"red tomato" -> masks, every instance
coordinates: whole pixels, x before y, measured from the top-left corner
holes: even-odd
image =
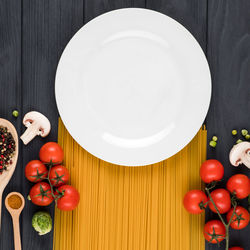
[[[38,182],[46,178],[48,173],[48,171],[46,167],[41,161],[37,160],[32,160],[26,165],[25,170],[25,175],[28,180],[32,182]]]
[[[59,165],[52,167],[49,176],[50,181],[53,186],[58,187],[65,184],[69,181],[69,172],[67,168],[61,165]]]
[[[60,164],[63,160],[64,154],[62,149],[60,146],[60,145],[55,142],[49,142],[45,144],[41,147],[39,154],[39,157],[41,161],[45,163],[49,163],[51,162],[55,164]]]
[[[213,159],[208,159],[210,160],[206,160],[201,166],[200,171],[200,176],[202,180],[206,183],[210,183],[213,181],[218,181],[222,179],[224,174],[224,168],[222,164],[217,160]]]
[[[220,242],[223,241],[226,234],[226,230],[225,227],[221,221],[217,220],[211,220],[205,224],[204,230],[203,232],[205,239],[211,243],[215,244]]]
[[[228,249],[230,250],[245,250],[243,248],[236,246],[237,247],[232,247]]]
[[[249,195],[250,191],[250,183],[249,179],[246,175],[240,174],[236,174],[229,178],[228,182],[227,183],[227,189],[232,193],[236,192],[235,193],[236,197],[239,199],[243,199],[247,197]]]
[[[68,185],[63,185],[58,188],[59,193],[62,193],[63,196],[57,200],[57,205],[58,209],[65,211],[70,211],[76,208],[79,202],[80,198],[79,192],[72,186]],[[57,192],[56,194],[58,194]]]
[[[205,203],[209,200],[208,199],[206,195],[203,191],[199,190],[192,190],[188,192],[185,194],[183,202],[185,208],[188,212],[194,214],[198,214],[205,210],[203,208],[207,206],[208,205],[203,203]]]
[[[29,194],[31,201],[35,204],[39,206],[47,206],[53,202],[53,197],[51,191],[50,185],[48,183],[44,182],[40,182],[40,183],[35,184],[31,189]]]
[[[230,225],[233,229],[239,230],[245,228],[249,223],[249,212],[244,208],[240,206],[237,206],[235,210],[236,214],[236,215],[233,216],[232,221]],[[233,208],[228,212],[227,217],[227,218],[228,223],[233,213]]]
[[[211,196],[216,206],[221,214],[223,214],[229,211],[231,207],[231,200],[229,192],[225,189],[217,189],[211,192]],[[209,203],[209,207],[213,212],[217,213],[215,208],[211,201]]]

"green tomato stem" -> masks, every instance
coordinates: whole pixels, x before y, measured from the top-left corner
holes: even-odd
[[[236,211],[236,205],[233,205],[234,207],[232,215],[227,225],[229,227],[232,221],[234,215],[236,215],[235,209]]]
[[[49,178],[51,170],[51,167],[54,165],[50,164],[49,164],[48,168],[49,166],[48,177],[45,178],[48,180],[51,190],[52,197],[54,198],[55,202],[57,202],[57,196],[54,194],[53,189],[53,184],[52,186],[51,182]]]
[[[226,228],[227,225],[224,220],[219,211],[216,205],[215,204],[215,203],[212,198],[208,188],[205,188],[206,191],[209,197],[209,198],[213,205],[221,221]]]
[[[226,249],[224,250],[228,250],[229,248],[229,228],[233,218],[236,213],[235,214],[236,205],[238,205],[234,203],[233,206],[234,207],[233,211],[232,216],[231,216],[229,221],[227,225],[226,222],[224,220],[217,207],[215,204],[215,203],[211,196],[210,191],[211,188],[207,188],[207,186],[205,189],[208,195],[210,200],[215,208],[216,211],[221,221],[225,227],[226,233],[226,238],[225,236],[226,244]]]
[[[228,250],[229,248],[229,228],[227,225],[226,230],[226,246],[225,250]]]

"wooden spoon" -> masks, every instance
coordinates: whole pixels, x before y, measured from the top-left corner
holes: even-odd
[[[15,250],[20,250],[22,249],[21,244],[20,230],[19,221],[19,217],[24,207],[25,203],[24,197],[19,193],[15,192],[13,192],[8,194],[5,200],[5,205],[10,214],[11,214],[12,218],[14,234],[14,240]],[[12,195],[16,195],[20,197],[22,201],[22,202],[21,206],[17,209],[10,207],[8,200]]]
[[[18,135],[16,130],[12,123],[4,119],[0,118],[0,126],[7,127],[8,130],[12,135],[15,142],[15,150],[14,155],[11,160],[12,160],[12,164],[8,167],[7,171],[3,171],[2,175],[0,175],[0,231],[1,229],[1,217],[2,199],[2,195],[5,188],[9,182],[15,170],[18,157]]]

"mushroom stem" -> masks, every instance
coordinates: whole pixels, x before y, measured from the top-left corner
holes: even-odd
[[[30,127],[27,128],[25,132],[24,132],[20,138],[26,146],[37,134],[36,132],[36,128],[30,126]]]

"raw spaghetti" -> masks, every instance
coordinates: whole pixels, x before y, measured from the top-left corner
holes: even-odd
[[[190,215],[183,209],[182,202],[184,194],[191,189],[201,189],[202,185],[199,176],[199,167],[206,158],[206,140],[207,134],[205,129],[201,129],[191,143],[177,154],[169,159],[154,165],[141,167],[131,167],[116,166],[100,160],[91,155],[79,146],[71,137],[60,120],[58,139],[65,152],[65,163],[71,174],[71,183],[80,191],[81,199],[78,208],[72,212],[63,212],[56,209],[55,214],[54,241],[54,250],[157,250],[205,250],[202,232],[204,221],[204,215]]]

